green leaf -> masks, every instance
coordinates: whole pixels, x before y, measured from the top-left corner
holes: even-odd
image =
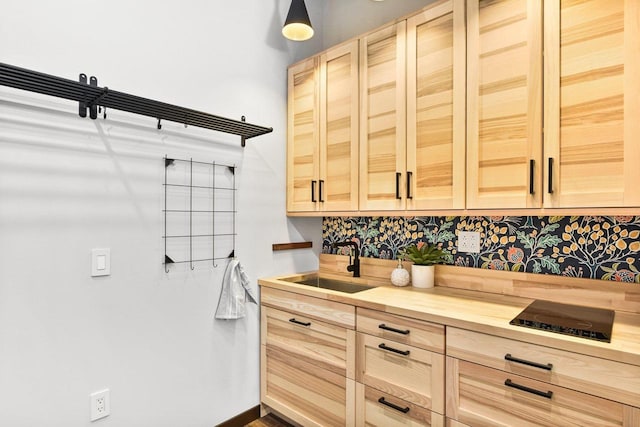
[[[440,232],[437,238],[437,242],[435,243],[441,243],[448,242],[454,240],[455,240],[455,233],[450,231]]]
[[[542,270],[541,267],[540,263],[536,261],[534,261],[533,266],[533,270],[532,268],[533,273],[541,273]]]
[[[534,249],[535,241],[535,239],[524,232],[522,231],[518,231],[517,230],[516,235],[518,239],[523,245],[525,248],[530,249]]]
[[[540,234],[546,234],[555,230],[561,225],[557,223],[553,224],[550,224],[546,225],[540,230]]]
[[[549,270],[555,274],[560,274],[560,268],[556,260],[548,256],[544,256],[538,259],[540,260],[542,267],[543,267]]]
[[[540,237],[538,240],[537,247],[540,248],[547,248],[556,246],[562,242],[561,238],[555,235],[545,235]]]
[[[442,231],[447,230],[451,227],[453,226],[453,221],[449,222],[448,220],[448,222],[444,222],[440,227],[441,232]]]

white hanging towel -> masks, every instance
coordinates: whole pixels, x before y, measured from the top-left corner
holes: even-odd
[[[257,299],[250,287],[250,281],[239,261],[233,258],[228,264],[223,277],[221,294],[215,316],[216,319],[237,319],[245,317],[246,313],[245,306],[246,295],[252,303],[257,304]]]

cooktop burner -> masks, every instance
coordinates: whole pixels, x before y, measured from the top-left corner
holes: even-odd
[[[509,323],[513,325],[526,327],[601,341],[610,342],[612,328],[615,312],[611,310],[605,309],[551,302],[542,300],[535,300]]]

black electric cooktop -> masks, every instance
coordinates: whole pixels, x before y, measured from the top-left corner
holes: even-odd
[[[612,328],[615,312],[612,310],[552,302],[541,300],[535,300],[510,322],[510,324],[557,333],[601,341],[610,342]]]

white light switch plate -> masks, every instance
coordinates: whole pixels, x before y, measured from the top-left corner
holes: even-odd
[[[91,273],[92,277],[99,276],[103,276],[110,275],[110,248],[97,248],[92,250]]]

